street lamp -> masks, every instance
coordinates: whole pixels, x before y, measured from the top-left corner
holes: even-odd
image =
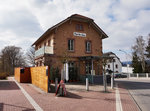
[[[111,76],[111,89],[115,88],[114,87],[114,60],[116,59],[112,58],[113,66],[113,72]]]
[[[129,66],[127,57],[128,55],[126,51],[120,49],[118,50],[124,53],[125,53],[127,62],[127,74],[128,72],[128,68]]]

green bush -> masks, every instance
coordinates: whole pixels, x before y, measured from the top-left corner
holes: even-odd
[[[59,72],[60,74],[59,68],[57,66],[56,68],[52,67],[50,69],[50,76],[49,80],[52,80],[54,82],[56,77],[57,78],[58,78],[59,81],[60,79],[61,78]]]
[[[52,66],[50,69],[50,80],[54,80],[54,74],[53,71],[54,73],[54,68]]]
[[[4,72],[2,73],[0,73],[0,79],[6,79],[8,75]]]

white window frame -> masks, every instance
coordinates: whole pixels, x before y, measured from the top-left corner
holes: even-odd
[[[74,51],[74,39],[69,39],[68,42],[68,50],[70,51]]]
[[[91,42],[90,41],[86,41],[86,52],[91,52]]]

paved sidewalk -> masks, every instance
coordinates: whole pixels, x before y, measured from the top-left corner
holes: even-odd
[[[116,89],[113,90],[108,87],[108,93],[104,93],[103,90],[103,86],[97,85],[90,85],[89,90],[90,88],[90,92],[85,90],[85,85],[73,84],[68,84],[66,85],[67,91],[67,97],[56,97],[54,93],[46,93],[44,92],[40,89],[31,84],[19,83],[23,88],[33,99],[44,111],[72,111],[99,111],[138,111],[138,108],[131,97],[128,91],[120,84],[118,84],[118,91],[120,95],[119,97],[121,106],[121,110],[116,107],[116,93]],[[15,82],[10,78],[10,80],[6,80],[4,81],[0,80],[0,111],[33,111],[34,109],[27,99],[23,94]]]
[[[25,97],[19,88],[14,81],[6,80],[0,80],[0,111],[34,111],[34,108],[32,106]]]
[[[131,96],[128,90],[126,89],[125,88],[122,84],[118,84],[119,91],[120,93],[121,102],[123,110],[124,111],[139,111],[139,108],[138,107]]]
[[[95,91],[89,91],[89,92],[81,90],[82,91],[76,90],[67,90],[67,97],[55,97],[55,94],[53,93],[42,93],[35,89],[30,85],[25,84],[21,84],[21,85],[32,97],[40,106],[44,111],[72,111],[93,111],[115,111],[115,92],[116,91],[112,90],[108,93],[105,93],[101,91],[104,89],[99,89],[99,92]]]

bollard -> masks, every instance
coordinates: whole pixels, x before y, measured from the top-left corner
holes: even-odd
[[[55,78],[55,92],[57,90],[58,80],[58,78]]]
[[[147,74],[146,72],[146,77],[149,78],[148,72]]]
[[[137,78],[139,78],[139,74],[137,72]]]
[[[132,77],[131,76],[130,72],[128,75],[128,78]]]
[[[89,91],[89,85],[88,78],[86,78],[86,90]]]

